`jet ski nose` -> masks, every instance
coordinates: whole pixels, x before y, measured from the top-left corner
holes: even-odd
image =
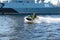
[[[31,21],[33,19],[31,18],[26,18],[26,19]]]

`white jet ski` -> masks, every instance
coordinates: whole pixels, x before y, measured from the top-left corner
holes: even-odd
[[[37,16],[34,14],[32,15],[26,16],[24,19],[25,23],[39,23],[39,16]]]

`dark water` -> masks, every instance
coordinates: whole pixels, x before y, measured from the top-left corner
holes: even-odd
[[[0,40],[60,40],[60,23],[53,23],[49,25],[45,24],[46,23],[36,24],[30,24],[24,23],[24,17],[26,16],[16,15],[0,15]],[[48,16],[55,17],[55,18],[59,17],[60,19],[60,15],[45,15],[42,17]]]

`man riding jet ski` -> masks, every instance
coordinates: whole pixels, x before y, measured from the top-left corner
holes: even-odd
[[[39,18],[39,16],[37,16],[34,12],[33,15],[29,15],[24,18],[26,23],[37,23]]]

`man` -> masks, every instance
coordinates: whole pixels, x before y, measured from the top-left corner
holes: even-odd
[[[35,13],[32,14],[34,15],[29,15],[28,18],[25,19],[29,20],[33,20],[37,17]]]

